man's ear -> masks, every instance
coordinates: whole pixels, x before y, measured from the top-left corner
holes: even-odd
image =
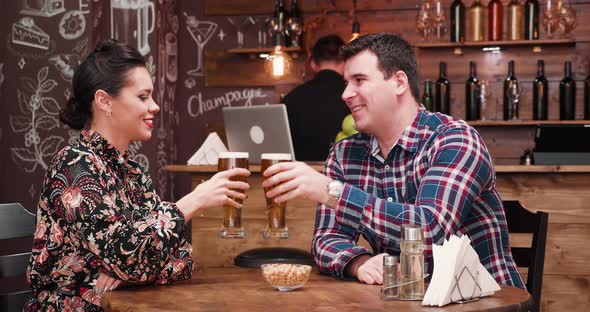
[[[319,66],[313,59],[311,60],[310,61],[310,66],[313,72],[316,73],[319,71]]]
[[[106,92],[100,89],[95,92],[94,99],[94,101],[99,109],[105,112],[110,111],[112,108],[112,99],[110,95]]]
[[[403,94],[410,89],[408,76],[407,75],[404,71],[398,70],[400,71],[395,72],[390,78],[395,87],[393,92],[397,95],[401,95]]]

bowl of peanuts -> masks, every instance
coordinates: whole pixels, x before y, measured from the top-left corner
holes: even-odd
[[[274,263],[272,264],[265,264],[261,266],[262,274],[266,281],[272,286],[280,291],[290,291],[302,287],[309,278],[311,270],[311,266],[307,265],[293,264],[284,264]]]

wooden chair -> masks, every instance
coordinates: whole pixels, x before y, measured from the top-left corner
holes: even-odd
[[[548,214],[544,212],[540,211],[533,213],[529,211],[518,201],[502,201],[505,210],[508,226],[509,233],[524,233],[533,235],[531,247],[512,247],[511,251],[517,266],[528,268],[526,287],[534,300],[533,311],[539,311],[540,307],[545,255],[548,220]]]
[[[25,253],[17,253],[0,256],[0,283],[8,286],[9,292],[0,292],[0,311],[21,311],[25,303],[31,296],[31,292],[25,285],[25,275],[31,253],[27,252]],[[6,241],[21,238],[28,238],[32,239],[36,223],[36,219],[34,215],[29,212],[19,203],[11,203],[9,204],[0,204],[0,240],[4,246]]]

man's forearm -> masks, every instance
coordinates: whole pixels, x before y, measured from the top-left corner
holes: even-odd
[[[353,277],[357,277],[358,268],[371,258],[371,256],[366,254],[363,254],[351,260],[345,269],[345,274],[348,276]]]

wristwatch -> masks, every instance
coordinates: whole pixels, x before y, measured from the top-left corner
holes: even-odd
[[[328,201],[324,204],[332,208],[336,208],[336,204],[340,197],[343,191],[344,185],[341,181],[337,180],[333,180],[327,185],[327,189],[329,197]]]

